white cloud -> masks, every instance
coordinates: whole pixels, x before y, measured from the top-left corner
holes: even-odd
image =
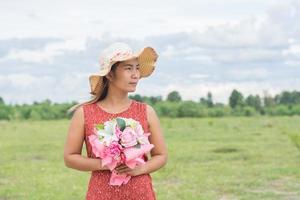
[[[29,74],[11,74],[13,75],[5,76],[0,75],[0,82],[3,87],[4,84],[11,85],[12,87],[19,88],[26,88],[33,84],[36,80],[36,78]]]
[[[127,1],[104,1],[106,2],[92,0],[86,1],[57,0],[49,1],[42,1],[34,0],[20,1],[13,0],[1,2],[0,11],[0,26],[4,31],[0,32],[0,38],[7,38],[16,37],[20,38],[33,37],[90,37],[101,38],[103,34],[109,32],[115,36],[122,36],[142,39],[144,36],[166,34],[182,31],[192,31],[196,30],[201,31],[205,30],[207,26],[213,26],[229,22],[235,22],[254,13],[261,15],[270,2],[274,2],[274,0],[258,1],[243,0],[243,3],[236,1],[221,1],[217,0],[211,1],[201,1],[191,0],[187,3],[184,1],[172,1],[168,0],[164,1],[154,0],[150,2],[137,0]]]
[[[242,64],[242,63],[263,62],[271,62],[283,60],[283,58],[281,52],[277,50],[269,49],[251,48],[249,49],[237,49],[224,51],[214,55],[213,60],[220,63],[224,63],[228,64],[233,63],[238,63]]]
[[[85,46],[85,40],[80,39],[76,38],[78,39],[71,39],[60,42],[52,42],[46,45],[44,48],[35,50],[21,49],[11,49],[6,56],[3,57],[2,60],[9,59],[14,59],[19,60],[24,62],[43,63],[48,62],[52,62],[54,57],[57,56],[62,55],[67,51],[84,51],[86,47]]]
[[[237,80],[246,80],[263,79],[267,78],[268,75],[272,73],[268,72],[265,68],[255,68],[253,69],[233,69],[228,71],[228,75],[233,77]]]
[[[11,74],[6,76],[0,75],[0,87],[1,91],[0,96],[4,98],[5,102],[10,103],[31,103],[34,101],[41,101],[47,98],[51,99],[55,102],[63,102],[73,100],[81,100],[88,99],[89,95],[88,74],[80,73],[74,73],[70,72],[69,74],[64,74],[59,77],[55,77],[46,75],[42,76],[36,76],[24,73],[16,74]]]
[[[282,51],[282,54],[287,57],[291,57],[296,60],[300,60],[300,43],[298,44],[294,44],[290,45],[290,47],[289,48]]]
[[[176,51],[174,47],[175,46],[168,45],[165,50],[161,53],[161,55],[167,58],[175,57],[175,55],[179,54],[177,53],[176,52]]]
[[[211,77],[211,75],[207,74],[190,74],[189,77],[195,79],[205,79]]]
[[[197,60],[200,62],[208,64],[235,64],[237,65],[253,63],[270,63],[274,62],[281,63],[293,63],[300,59],[299,50],[300,42],[299,38],[300,34],[300,25],[298,22],[300,10],[300,4],[293,2],[281,7],[277,6],[271,7],[267,13],[263,16],[255,16],[246,18],[235,23],[226,23],[214,26],[208,26],[207,30],[200,32],[196,30],[187,34],[189,38],[184,46],[180,43],[170,43],[165,48],[162,55],[169,59],[177,59],[182,56],[189,60]]]

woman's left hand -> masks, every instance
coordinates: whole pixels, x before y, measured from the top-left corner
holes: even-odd
[[[124,174],[132,176],[137,176],[145,173],[144,165],[142,165],[136,166],[136,167],[132,169],[127,166],[123,164],[115,168],[116,172],[121,175],[125,175]]]

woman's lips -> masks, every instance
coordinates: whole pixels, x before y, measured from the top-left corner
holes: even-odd
[[[129,83],[132,85],[137,85],[137,81],[136,83]]]

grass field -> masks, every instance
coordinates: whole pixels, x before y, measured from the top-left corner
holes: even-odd
[[[267,199],[300,200],[300,116],[294,117],[249,117],[207,118],[161,119],[161,122],[169,152],[168,164],[160,170],[152,174],[154,187],[158,199],[184,199],[188,200],[193,199],[216,200],[237,199],[246,200]],[[82,172],[66,168],[63,161],[63,148],[69,123],[68,119],[57,121],[42,121],[0,122],[0,200],[23,199],[35,200],[39,199],[71,200],[84,199],[90,174],[89,172]]]

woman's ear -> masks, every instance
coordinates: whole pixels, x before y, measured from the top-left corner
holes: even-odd
[[[113,79],[112,71],[110,71],[105,77],[110,81],[114,80]]]

